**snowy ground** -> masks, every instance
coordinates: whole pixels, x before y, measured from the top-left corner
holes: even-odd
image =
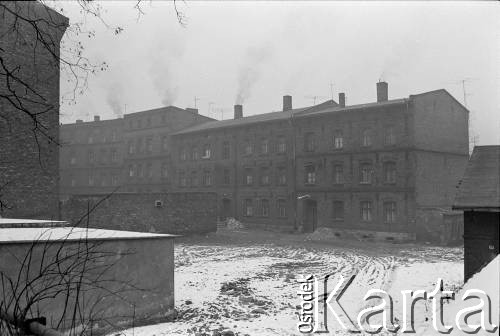
[[[296,330],[298,306],[301,300],[296,293],[299,289],[296,279],[302,274],[324,275],[330,273],[349,275],[355,268],[361,271],[340,302],[353,317],[362,308],[362,298],[369,288],[382,288],[394,297],[395,317],[401,321],[401,289],[426,289],[431,292],[438,277],[444,278],[445,288],[457,289],[462,285],[463,273],[463,249],[437,247],[409,244],[372,243],[342,240],[332,241],[311,241],[307,235],[294,235],[248,231],[223,231],[209,236],[179,240],[176,245],[175,293],[178,316],[176,321],[131,329],[124,332],[126,336],[200,335],[302,335]],[[416,312],[416,325],[426,324],[429,317],[429,302],[424,302]],[[331,334],[343,335],[348,333],[332,325]]]

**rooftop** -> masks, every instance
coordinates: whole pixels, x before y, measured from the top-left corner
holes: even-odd
[[[452,209],[461,210],[473,209],[478,210],[500,210],[500,146],[476,146],[474,149],[462,179],[459,184],[457,195]]]
[[[62,221],[45,220],[31,219],[26,219],[4,218],[0,218],[0,229],[5,228],[9,228],[32,227],[57,227],[66,226],[68,222]]]
[[[43,242],[56,241],[78,241],[85,240],[92,241],[115,240],[171,238],[177,237],[177,235],[137,232],[88,228],[62,227],[33,227],[31,228],[0,228],[0,244],[17,243],[31,243],[35,241]]]

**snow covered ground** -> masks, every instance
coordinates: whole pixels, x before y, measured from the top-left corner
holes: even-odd
[[[376,243],[340,240],[334,241],[311,241],[307,235],[293,235],[248,231],[223,231],[203,237],[180,240],[176,245],[175,293],[178,318],[173,322],[135,328],[124,331],[124,335],[144,336],[179,335],[303,335],[296,330],[298,308],[301,301],[296,293],[299,289],[296,279],[302,274],[326,275],[331,273],[347,275],[357,268],[360,272],[340,301],[348,313],[354,315],[363,307],[362,298],[369,288],[385,289],[394,298],[395,318],[401,321],[401,289],[423,289],[432,290],[438,277],[444,278],[445,289],[457,289],[462,286],[463,272],[463,249],[404,244]],[[429,303],[419,305],[416,315],[416,325],[423,329],[427,322]],[[331,334],[349,334],[336,325],[330,326]]]

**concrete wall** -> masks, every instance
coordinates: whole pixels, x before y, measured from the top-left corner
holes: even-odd
[[[80,219],[85,217],[89,210],[96,206],[89,216],[89,226],[97,228],[135,231],[144,232],[154,232],[176,234],[197,234],[216,231],[217,213],[216,195],[212,193],[194,193],[116,193],[108,197],[100,195],[84,195],[72,196],[69,200],[62,202],[61,211],[62,219],[69,221],[71,225],[76,225]],[[154,204],[158,199],[163,204],[160,208]],[[97,205],[102,199],[103,201]]]
[[[4,8],[0,8],[0,29],[2,57],[5,66],[36,92],[32,93],[10,79],[10,86],[16,91],[23,105],[31,115],[38,114],[35,122],[29,114],[16,107],[15,98],[12,102],[0,97],[0,192],[2,205],[0,215],[4,217],[56,219],[58,215],[58,194],[59,172],[58,168],[59,116],[59,60],[50,54],[59,55],[59,42],[67,26],[67,18],[34,1],[26,2],[15,1],[2,3],[11,10],[29,18],[49,20],[51,27],[38,21],[40,30],[49,41],[50,51],[46,49],[37,41],[36,32],[29,24],[17,19]],[[4,70],[0,68],[0,95],[10,95]],[[15,29],[11,28],[15,21]]]
[[[27,293],[28,299],[43,288],[42,293],[57,293],[54,297],[49,297],[33,306],[28,318],[46,316],[48,326],[61,330],[71,327],[71,318],[75,305],[74,301],[77,291],[73,288],[73,298],[69,298],[68,307],[64,313],[66,295],[63,286],[55,286],[55,281],[60,280],[60,276],[48,275],[35,280],[41,265],[52,271],[56,271],[55,264],[50,266],[58,257],[66,260],[60,262],[63,271],[78,259],[82,264],[72,269],[75,276],[79,274],[86,254],[91,260],[87,262],[85,275],[80,292],[80,309],[77,313],[74,327],[78,327],[82,322],[90,319],[92,323],[89,327],[100,330],[109,330],[115,325],[122,326],[164,320],[172,316],[174,305],[174,255],[172,238],[155,238],[153,239],[136,239],[77,242],[52,242],[35,244],[32,255],[30,272],[25,268],[21,269],[19,261],[29,254],[32,243],[0,244],[0,269],[3,276],[14,281],[19,273],[23,275],[20,286],[15,293],[19,293],[28,279],[33,280],[33,292]],[[9,299],[14,291],[8,285],[0,288],[0,297]],[[76,249],[89,248],[89,253],[81,255],[79,259],[74,257]],[[25,298],[23,294],[20,299],[22,308]],[[52,284],[54,287],[48,292],[47,287]],[[45,250],[45,256],[42,263],[41,256]],[[9,311],[14,312],[10,304]],[[63,322],[58,325],[59,319]]]

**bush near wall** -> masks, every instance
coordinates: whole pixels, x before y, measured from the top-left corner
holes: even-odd
[[[61,203],[61,219],[67,221],[72,225],[76,225],[81,218],[85,218],[79,225],[87,225],[86,214],[90,211],[88,218],[88,226],[97,228],[121,230],[164,233],[188,235],[193,234],[200,234],[217,231],[217,202],[215,193],[209,193],[195,192],[191,193],[181,192],[173,193],[114,193],[110,195],[74,195]]]

